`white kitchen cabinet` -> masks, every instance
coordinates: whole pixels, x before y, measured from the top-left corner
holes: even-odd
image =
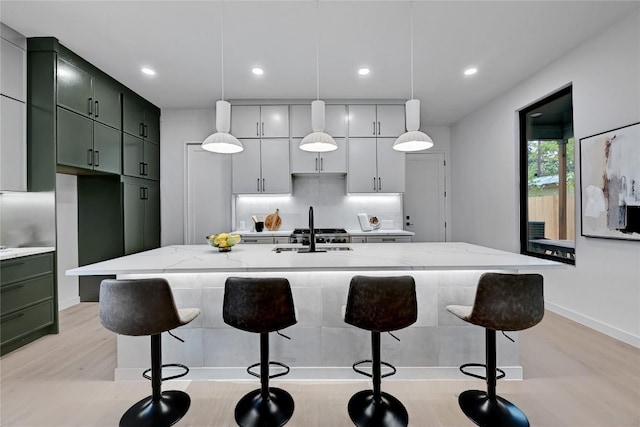
[[[348,193],[393,193],[404,192],[405,186],[405,154],[392,149],[395,138],[350,138],[348,146]]]
[[[322,173],[343,174],[347,173],[347,144],[345,138],[334,138],[338,146],[338,149],[330,152],[317,153],[304,151],[299,149],[299,144],[302,138],[293,138],[291,142],[291,174],[314,173]]]
[[[366,236],[366,242],[369,243],[410,243],[412,239],[411,236],[388,235],[386,236]]]
[[[302,138],[312,132],[311,104],[305,104],[303,105],[290,105],[291,138]],[[345,105],[325,105],[325,132],[335,138],[347,136],[347,118]]]
[[[22,102],[26,102],[26,59],[25,50],[2,38],[0,48],[1,57],[0,60],[1,67],[0,80],[0,92],[6,96]]]
[[[291,193],[291,180],[289,162],[289,139],[245,139],[241,141],[245,148],[242,152],[232,155],[232,190],[234,194],[276,194]]]
[[[366,237],[362,236],[351,236],[351,243],[366,243]]]
[[[0,110],[2,115],[1,120],[2,124],[0,128],[0,190],[13,191],[27,191],[27,155],[26,132],[26,107],[24,103],[2,95],[0,97]]]
[[[243,236],[240,243],[251,244],[274,244],[274,237],[270,236]]]
[[[348,133],[350,137],[397,137],[405,132],[405,126],[404,105],[382,104],[380,105],[349,105],[348,108]]]
[[[254,106],[232,105],[231,110],[231,132],[237,139],[252,138],[289,138],[289,105],[272,105]]]

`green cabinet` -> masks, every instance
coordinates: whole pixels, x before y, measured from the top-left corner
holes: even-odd
[[[144,180],[133,178],[122,178],[123,196],[124,244],[124,251],[126,255],[150,249],[156,248],[160,246],[160,206],[159,187],[157,182],[148,180]]]
[[[0,261],[0,354],[4,354],[20,347],[44,335],[57,332],[57,304],[55,286],[54,253],[46,253]]]
[[[158,144],[124,133],[123,136],[123,175],[149,179],[158,181],[160,177],[159,165],[160,161],[159,154],[159,148]]]
[[[57,125],[56,129],[57,151],[57,163],[61,165],[110,173],[119,174],[121,161],[121,146],[120,142],[121,132],[115,129],[69,111],[57,106]]]
[[[156,143],[160,143],[160,114],[158,110],[152,106],[130,96],[123,96],[123,131],[128,134]]]

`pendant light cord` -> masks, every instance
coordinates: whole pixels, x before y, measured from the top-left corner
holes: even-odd
[[[413,1],[411,1],[410,4],[411,8],[410,19],[410,42],[411,50],[410,54],[411,62],[411,99],[414,99],[413,92],[414,94],[414,59],[413,32]]]
[[[319,27],[319,0],[316,0],[316,74],[316,78],[317,100],[319,100],[319,31],[317,31]]]
[[[221,18],[221,22],[220,26],[221,30],[221,89],[222,93],[221,100],[225,101],[224,100],[224,1],[221,1],[221,12],[220,14]]]

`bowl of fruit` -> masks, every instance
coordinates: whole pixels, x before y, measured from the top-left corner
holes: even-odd
[[[234,235],[227,233],[221,233],[219,234],[213,234],[205,237],[209,244],[214,247],[217,247],[220,252],[225,252],[230,251],[233,246],[240,242],[242,236],[238,235]]]

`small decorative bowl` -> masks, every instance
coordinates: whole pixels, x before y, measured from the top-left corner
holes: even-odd
[[[232,246],[240,242],[242,236],[238,235],[232,235],[228,233],[221,233],[219,234],[213,234],[206,237],[208,243],[212,246],[217,248],[221,252],[227,252],[231,251]]]

